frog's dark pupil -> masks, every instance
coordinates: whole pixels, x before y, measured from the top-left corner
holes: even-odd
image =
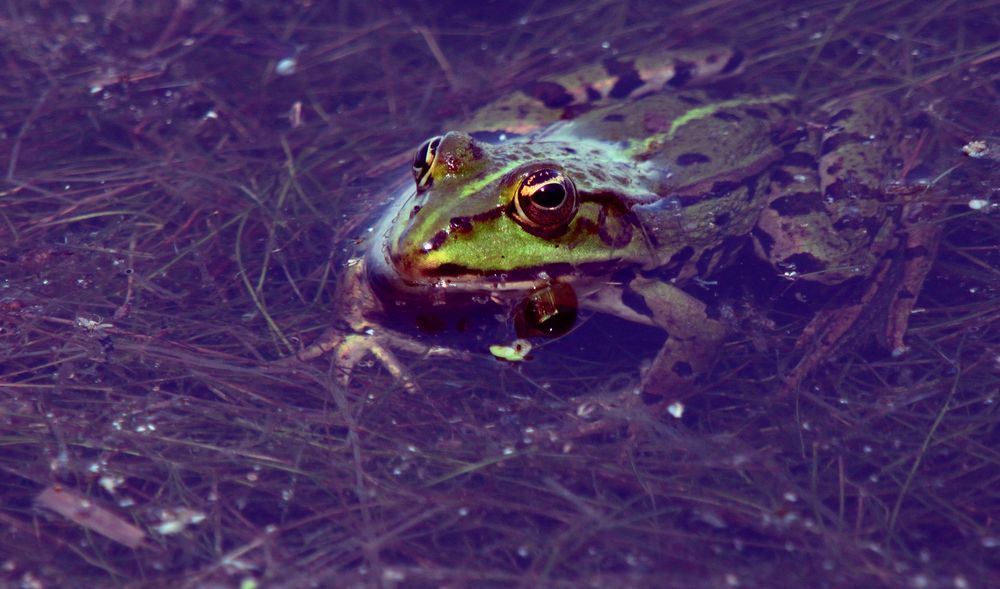
[[[563,174],[560,169],[542,167],[529,170],[522,181],[508,210],[516,222],[529,232],[541,236],[553,236],[564,231],[577,211],[577,192],[572,180]]]
[[[561,205],[564,201],[566,197],[566,192],[561,183],[549,183],[539,188],[533,195],[533,200],[538,206],[546,208],[555,208]]]

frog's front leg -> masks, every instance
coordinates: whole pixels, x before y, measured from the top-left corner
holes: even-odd
[[[332,354],[332,361],[338,373],[338,379],[342,385],[346,386],[355,367],[368,355],[375,357],[398,382],[408,391],[413,392],[417,390],[417,386],[403,365],[393,352],[389,344],[416,354],[430,354],[431,348],[405,339],[392,338],[391,334],[374,333],[370,328],[360,333],[352,333],[336,328],[327,328],[314,343],[297,353],[295,359],[306,361],[318,358],[328,353]]]
[[[340,382],[346,386],[354,369],[366,357],[371,355],[408,391],[413,392],[418,388],[405,367],[394,353],[394,349],[420,356],[442,355],[451,356],[458,354],[454,350],[428,345],[415,339],[369,322],[366,318],[369,314],[380,312],[380,304],[364,278],[364,261],[358,260],[349,266],[341,282],[337,300],[337,311],[341,326],[327,328],[315,342],[296,353],[294,357],[285,360],[309,361],[330,354]]]
[[[719,320],[710,317],[706,304],[674,286],[658,280],[638,277],[624,287],[607,287],[596,293],[588,303],[592,307],[636,323],[659,326],[667,333],[666,340],[648,368],[643,371],[640,387],[643,393],[670,398],[681,396],[690,389],[695,379],[706,372],[714,360],[725,334],[725,328]]]

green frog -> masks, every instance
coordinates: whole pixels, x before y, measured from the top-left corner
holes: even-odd
[[[716,271],[751,251],[782,277],[836,286],[856,278],[857,294],[850,302],[819,313],[800,337],[801,360],[784,379],[793,387],[822,360],[874,301],[888,300],[886,339],[893,351],[902,352],[907,319],[934,253],[935,231],[930,224],[907,225],[916,212],[911,192],[891,185],[900,170],[901,118],[889,102],[868,96],[839,99],[805,114],[793,94],[739,94],[703,81],[739,74],[741,58],[736,52],[708,49],[697,53],[607,62],[567,76],[547,78],[499,101],[418,147],[412,163],[413,185],[387,210],[368,241],[366,254],[351,261],[339,294],[338,314],[347,323],[329,331],[297,356],[307,360],[331,351],[346,383],[355,365],[371,353],[408,387],[415,386],[393,351],[453,354],[379,324],[380,313],[391,299],[430,306],[446,304],[455,295],[486,298],[512,307],[557,287],[572,290],[580,307],[664,330],[667,339],[641,373],[639,388],[645,393],[676,398],[710,367],[727,332],[726,320],[699,296]]]

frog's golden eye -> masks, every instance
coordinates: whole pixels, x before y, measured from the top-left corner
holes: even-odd
[[[430,173],[432,165],[437,155],[437,151],[442,141],[442,136],[436,136],[427,140],[418,148],[413,161],[411,169],[415,179],[418,192],[422,192],[431,186],[433,179]]]
[[[513,218],[528,231],[546,234],[553,233],[565,228],[575,215],[578,207],[577,191],[573,182],[560,170],[552,168],[538,168],[525,175],[517,188],[513,201]]]

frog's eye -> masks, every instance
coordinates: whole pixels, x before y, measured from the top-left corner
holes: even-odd
[[[430,173],[431,167],[437,155],[437,151],[442,140],[442,136],[436,136],[425,141],[418,149],[415,155],[411,168],[415,179],[418,192],[422,192],[431,186],[433,179]]]
[[[539,168],[524,176],[518,187],[513,200],[513,215],[515,220],[530,232],[551,233],[564,228],[575,215],[578,205],[577,192],[574,183],[559,170],[551,168]]]

